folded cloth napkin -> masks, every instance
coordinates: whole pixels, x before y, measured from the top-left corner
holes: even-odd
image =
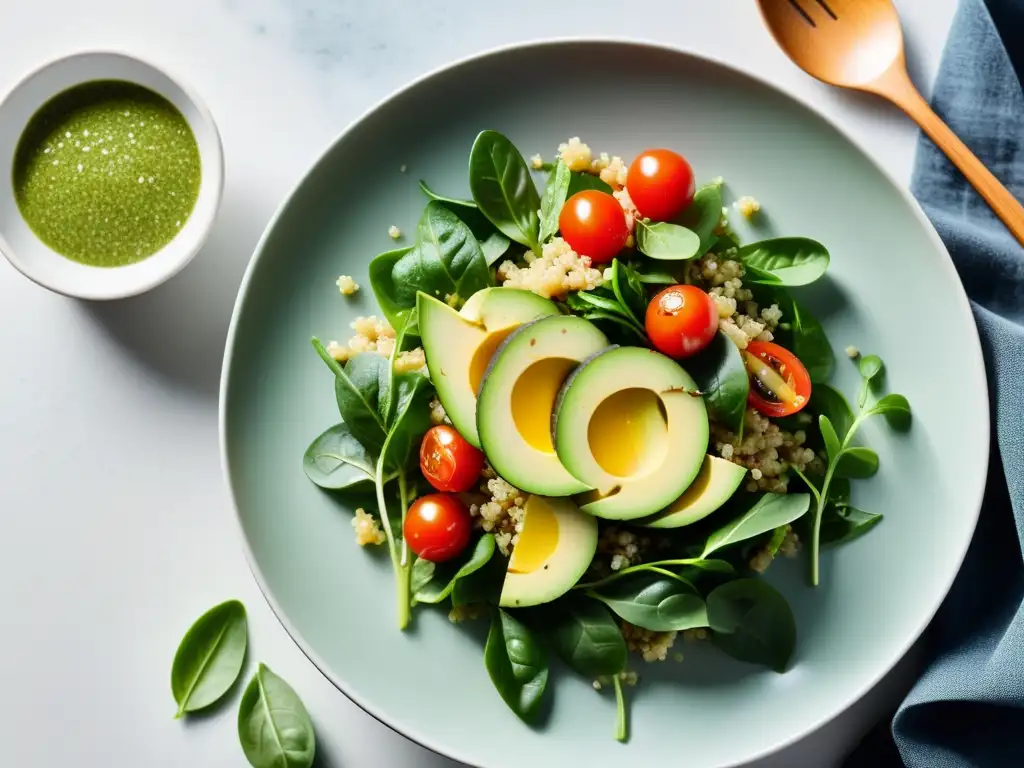
[[[913,768],[993,768],[1024,766],[1024,470],[1024,251],[963,177],[928,139],[921,137],[911,187],[948,248],[972,304],[985,355],[992,408],[993,441],[986,493],[979,525],[960,574],[926,635],[927,663],[924,672],[894,716],[891,731],[896,749],[883,743],[888,728],[874,733],[851,757],[846,766],[878,766],[901,762]],[[1024,198],[1024,95],[1020,84],[1024,68],[1024,0],[961,0],[933,93],[933,107],[1019,200]],[[951,418],[955,418],[955,399],[971,395],[950,391]],[[957,350],[949,350],[954,368]]]

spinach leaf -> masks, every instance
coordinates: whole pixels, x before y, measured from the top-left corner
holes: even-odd
[[[380,367],[386,363],[385,358],[374,354],[358,355],[350,360],[344,370],[326,350],[318,338],[313,338],[312,343],[316,351],[335,375],[335,393],[339,411],[351,434],[372,454],[378,453],[383,446],[386,435],[385,425],[377,409],[379,399],[380,377]]]
[[[393,276],[394,267],[412,251],[413,247],[406,247],[383,253],[377,256],[370,262],[368,270],[370,283],[376,300],[388,322],[395,328],[402,327],[405,317],[415,305],[410,306],[406,303],[400,303],[396,298],[398,293]]]
[[[342,423],[329,428],[312,442],[303,457],[303,468],[308,478],[319,487],[330,490],[351,489],[367,482],[372,482],[374,470],[374,460],[359,441],[352,435],[347,425]]]
[[[657,261],[638,255],[633,258],[630,264],[630,269],[634,272],[641,283],[659,285],[674,285],[684,281],[675,272],[676,265],[670,263]]]
[[[573,292],[567,295],[567,303],[569,308],[577,312],[585,312],[593,308],[618,315],[624,318],[630,318],[630,314],[627,308],[615,298],[609,297],[596,290]]]
[[[823,275],[829,266],[830,258],[827,249],[818,242],[808,238],[796,237],[786,237],[759,241],[739,248],[738,257],[747,268],[746,281],[768,285],[801,286],[814,282]]]
[[[479,210],[475,202],[441,195],[435,192],[428,187],[425,181],[421,180],[419,184],[421,189],[429,199],[439,201],[467,225],[479,242],[486,261],[489,266],[493,264],[506,253],[510,245],[509,239],[496,228]]]
[[[834,428],[837,437],[840,442],[844,440],[854,423],[854,416],[851,408],[843,395],[839,391],[827,384],[817,384],[812,389],[810,409],[817,414],[826,416]]]
[[[686,369],[695,380],[708,406],[719,420],[737,435],[741,434],[749,390],[749,377],[739,349],[723,332],[719,331],[706,348],[686,361]]]
[[[826,509],[821,523],[820,540],[822,545],[836,545],[851,541],[863,535],[882,521],[883,515],[864,511],[848,505],[840,505],[830,504]]]
[[[553,650],[572,670],[589,679],[618,674],[625,669],[627,658],[627,647],[618,625],[605,606],[596,600],[576,595],[571,595],[551,605],[549,610],[543,612],[546,637]]]
[[[868,448],[855,446],[845,448],[838,457],[834,472],[837,477],[842,477],[858,479],[865,479],[873,476],[877,473],[879,466],[879,459],[877,453]]]
[[[881,359],[876,355],[867,355],[860,358],[858,362],[858,368],[862,378],[866,381],[870,381],[883,372],[883,364]]]
[[[764,581],[757,579],[740,579],[720,585],[708,595],[707,610],[714,644],[732,657],[742,661],[764,665],[780,673],[785,671],[796,645],[796,624],[791,608],[783,596]]]
[[[437,564],[418,558],[413,564],[413,597],[416,602],[438,604],[449,597],[458,581],[477,571],[489,562],[495,552],[495,542],[492,534],[483,534],[467,556],[456,560]],[[428,563],[433,567],[429,569],[431,575],[426,582],[417,584],[417,569],[424,570],[420,563]]]
[[[616,614],[632,624],[653,631],[679,631],[691,628],[708,626],[706,608],[703,599],[687,584],[679,580],[648,573],[640,573],[635,576],[619,580],[602,588],[602,592],[591,591],[587,593],[603,602]]]
[[[571,197],[580,191],[591,190],[601,191],[610,194],[614,193],[612,187],[602,180],[596,175],[584,172],[575,171],[571,172],[567,197]]]
[[[508,560],[500,553],[495,555],[479,569],[474,572],[456,580],[451,595],[452,606],[459,606],[475,603],[494,605],[498,604],[507,572]]]
[[[541,199],[540,208],[539,242],[543,243],[555,234],[559,228],[559,217],[568,195],[571,173],[566,164],[559,158],[550,176]]]
[[[427,376],[417,372],[395,374],[393,383],[394,415],[393,420],[389,426],[389,431],[381,452],[381,463],[386,471],[402,471],[417,460],[419,444],[425,432],[431,427],[429,403],[435,392]]]
[[[635,231],[637,248],[645,255],[658,260],[689,260],[699,255],[701,246],[700,237],[691,230],[679,225],[666,222],[650,223],[638,218]]]
[[[830,459],[835,460],[839,455],[842,450],[839,437],[828,416],[823,414],[819,416],[819,426],[825,445],[827,453]]]
[[[252,768],[311,768],[315,756],[315,735],[312,722],[304,705],[291,686],[261,663],[243,695],[238,714],[238,734],[243,750]]]
[[[869,415],[883,415],[891,426],[898,430],[905,430],[910,427],[912,420],[912,415],[909,403],[905,396],[893,393],[885,396],[874,403],[869,410]]]
[[[643,325],[647,307],[647,299],[645,290],[642,284],[636,276],[631,278],[628,268],[617,259],[612,261],[611,272],[611,283],[613,292],[619,305],[625,309],[631,319],[638,325]]]
[[[236,682],[243,666],[247,644],[247,631],[246,612],[242,602],[230,600],[212,608],[195,621],[183,638],[175,654],[171,672],[171,689],[178,708],[175,717],[179,718],[187,713],[204,709],[221,699]]]
[[[484,215],[507,237],[537,251],[540,243],[538,210],[540,201],[528,167],[521,154],[508,138],[497,132],[488,130],[479,134],[472,147],[469,164],[469,183],[473,198]]]
[[[535,638],[528,628],[506,611],[499,608],[494,613],[484,652],[484,661],[493,684],[509,708],[527,723],[533,721],[539,712],[548,677],[548,664],[546,650]]]
[[[820,322],[794,300],[790,299],[788,303],[788,312],[791,328],[793,352],[805,366],[813,383],[822,383],[828,380],[834,367],[834,354],[830,343]]]
[[[702,255],[708,251],[717,239],[713,232],[721,220],[723,203],[721,189],[717,184],[707,184],[698,189],[691,204],[682,214],[680,222],[695,233],[700,241],[699,251],[697,255]]]
[[[810,499],[809,494],[785,494],[765,493],[744,513],[712,533],[708,538],[701,559],[722,548],[760,535],[781,526],[791,523],[806,513],[809,507]]]

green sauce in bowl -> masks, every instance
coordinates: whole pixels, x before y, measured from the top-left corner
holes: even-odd
[[[167,99],[142,86],[116,79],[84,83],[57,94],[33,115],[19,141],[15,153],[12,182],[18,207],[28,226],[46,245],[65,257],[90,266],[111,267],[127,265],[150,257],[173,239],[184,226],[198,199],[202,167],[196,139],[185,117]]]

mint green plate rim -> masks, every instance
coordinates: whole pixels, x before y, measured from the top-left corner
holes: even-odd
[[[219,403],[219,432],[222,466],[249,568],[273,612],[301,651],[336,688],[365,712],[398,733],[436,753],[478,768],[487,766],[407,724],[398,724],[367,697],[355,692],[304,638],[279,604],[261,570],[257,557],[245,533],[234,485],[228,446],[228,398],[232,385],[231,370],[236,354],[236,336],[239,332],[239,320],[251,280],[273,230],[288,211],[290,204],[316,169],[353,130],[384,106],[442,76],[514,53],[536,50],[606,45],[672,55],[725,70],[727,74],[773,92],[825,122],[901,195],[936,252],[938,270],[959,287],[956,307],[950,307],[953,321],[968,325],[970,348],[958,350],[960,367],[979,374],[983,384],[987,381],[980,341],[969,302],[944,244],[915,198],[867,150],[862,143],[805,98],[789,92],[753,72],[743,70],[713,56],[645,40],[620,37],[563,37],[526,42],[497,47],[434,69],[387,96],[346,127],[325,150],[293,188],[272,217],[258,243],[241,282],[232,313],[223,359]],[[740,758],[714,764],[714,768],[733,768],[771,756],[830,723],[862,698],[897,664],[924,632],[951,587],[967,553],[981,509],[986,482],[991,430],[987,384],[975,396],[985,417],[977,426],[983,448],[974,454],[974,461],[964,461],[964,482],[973,484],[973,503],[962,514],[969,517],[971,535],[964,536],[954,560],[947,563],[938,599],[929,605],[915,631],[908,633],[901,644],[892,646],[876,664],[876,670],[840,707],[822,712],[814,722],[763,743]],[[609,748],[617,747],[609,737],[610,723],[598,723],[591,738],[607,740]],[[384,596],[383,611],[391,608],[389,596]],[[629,758],[628,745],[620,757]],[[495,695],[496,706],[503,706]]]

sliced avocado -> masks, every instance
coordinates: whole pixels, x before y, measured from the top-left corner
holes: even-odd
[[[707,455],[696,478],[681,496],[665,509],[653,516],[637,521],[637,524],[653,528],[677,528],[689,525],[702,519],[718,509],[731,498],[743,481],[747,473],[746,468],[722,458]]]
[[[527,500],[522,530],[509,562],[499,602],[502,607],[523,607],[537,605],[555,600],[571,589],[585,573],[596,552],[598,533],[597,521],[594,517],[581,513],[572,500],[531,495]]]
[[[552,442],[551,421],[556,397],[564,381],[581,361],[608,345],[607,338],[590,322],[574,316],[544,317],[522,326],[509,335],[492,359],[481,386],[477,408],[477,424],[481,445],[495,471],[511,484],[528,492],[549,496],[567,496],[587,490],[592,487],[573,477],[559,461]]]
[[[682,494],[698,474],[708,447],[709,425],[705,405],[692,378],[674,361],[656,351],[634,347],[616,347],[598,354],[580,366],[565,383],[559,397],[554,429],[557,456],[572,475],[594,490],[577,499],[583,511],[599,517],[622,520],[645,517],[665,508]]]
[[[476,447],[481,447],[476,425],[476,401],[482,378],[496,349],[515,328],[538,317],[559,314],[555,303],[527,291],[508,288],[489,288],[476,292],[459,312],[426,293],[419,293],[417,301],[420,333],[429,371],[439,399],[457,431]]]

